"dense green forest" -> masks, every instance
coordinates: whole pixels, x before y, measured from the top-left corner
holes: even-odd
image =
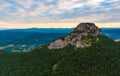
[[[115,42],[107,37],[101,35],[100,37],[99,35],[99,40],[98,42],[96,41],[93,42],[91,47],[82,49],[82,48],[77,49],[73,46],[70,45],[62,49],[47,49],[47,47],[45,46],[43,46],[40,48],[35,49],[30,52],[15,53],[11,52],[0,51],[0,76],[119,76],[120,74],[120,42]]]

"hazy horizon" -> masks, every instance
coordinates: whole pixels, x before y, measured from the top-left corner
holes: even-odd
[[[35,24],[2,24],[0,25],[0,29],[18,29],[21,28],[19,29],[32,28],[74,28],[80,23],[43,23],[37,24],[33,23]],[[120,23],[96,23],[94,24],[100,28],[120,28]],[[3,27],[3,25],[4,25],[4,26]]]

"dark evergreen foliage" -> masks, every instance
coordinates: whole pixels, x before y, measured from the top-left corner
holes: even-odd
[[[0,51],[0,76],[119,76],[120,74],[120,44],[119,42],[115,42],[107,37],[105,36],[99,36],[99,41],[94,41],[91,47],[82,49],[81,48],[77,49],[73,46],[70,45],[62,49],[56,49],[48,50],[46,46],[42,46],[42,48],[38,48],[33,50],[30,52],[14,53],[10,52]]]

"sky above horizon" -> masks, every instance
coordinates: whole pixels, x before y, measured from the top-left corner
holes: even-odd
[[[120,27],[120,0],[0,0],[0,28],[22,28],[39,27],[60,27],[74,27],[74,25],[79,23],[82,22],[92,22],[99,23],[98,26],[103,27]]]

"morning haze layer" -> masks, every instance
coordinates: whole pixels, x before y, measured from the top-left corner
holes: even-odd
[[[36,23],[22,24],[18,23],[20,24],[16,23],[16,24],[11,23],[13,24],[9,23],[0,23],[0,28],[30,28],[34,27],[39,28],[72,28],[77,27],[75,26],[80,23],[75,22],[77,23],[66,23],[62,22],[64,23],[60,22],[62,23]],[[96,23],[94,24],[98,25],[99,28],[120,28],[120,23]]]

